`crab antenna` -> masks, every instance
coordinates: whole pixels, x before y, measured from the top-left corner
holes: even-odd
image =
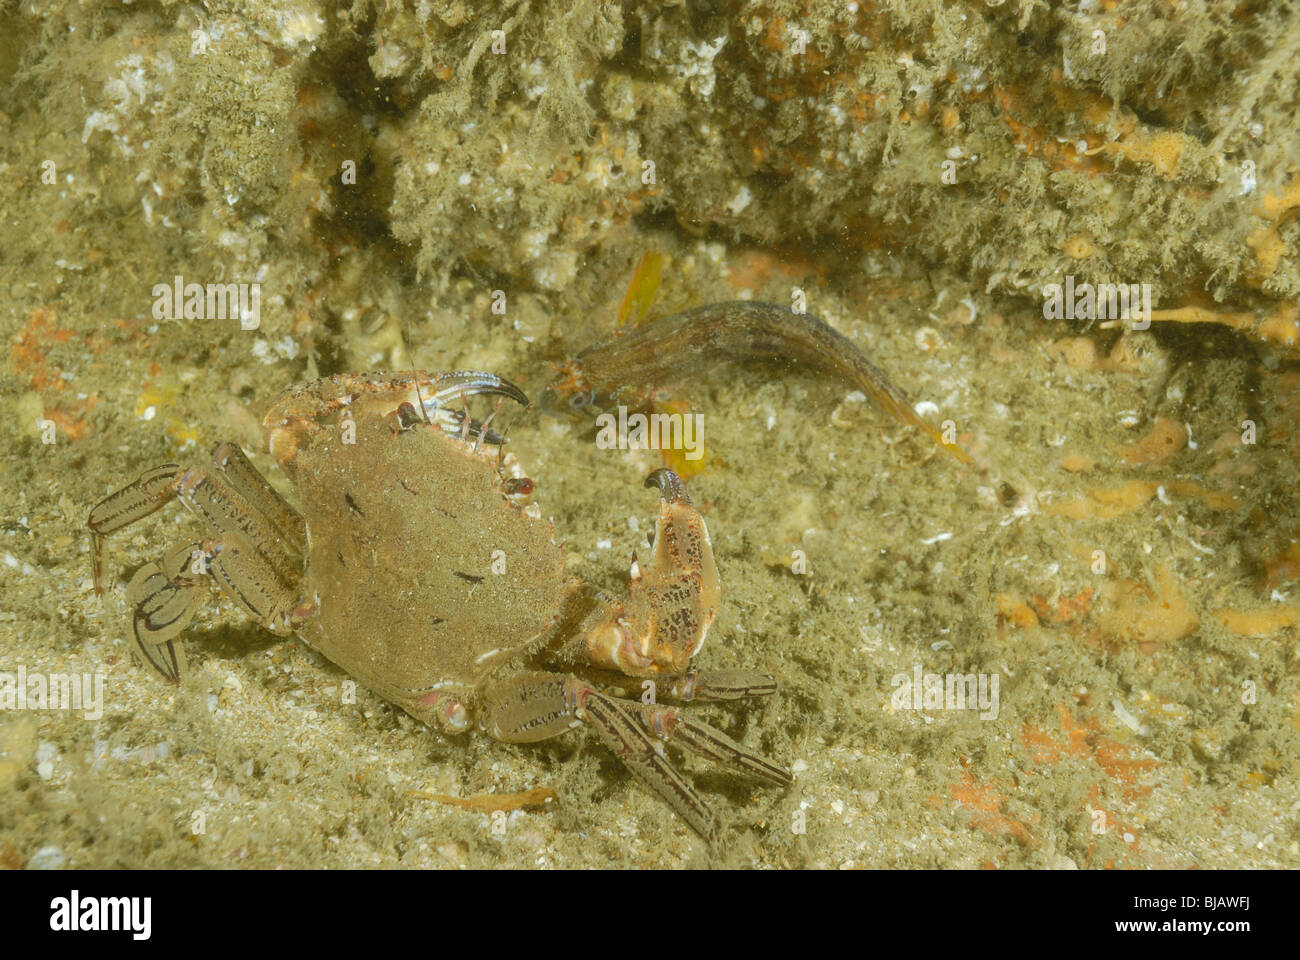
[[[479,449],[481,444],[487,437],[491,423],[504,404],[506,398],[499,398],[495,407],[480,426],[479,432],[475,442],[474,449],[476,453]]]
[[[472,420],[468,405],[468,396],[462,391],[459,398],[462,405],[462,411],[463,417],[461,421],[461,433],[460,438],[463,443],[468,435],[468,428]]]
[[[415,389],[417,397],[417,406],[424,421],[430,423],[427,412],[424,407],[419,381],[419,368],[414,359],[413,350],[413,337],[411,333],[411,326],[409,316],[404,316],[404,324],[406,331],[408,358],[411,362]]]
[[[498,456],[496,465],[499,476],[504,477],[504,470],[503,465],[505,445],[508,437],[508,432],[510,428],[511,424],[507,424],[506,428],[501,435],[501,442],[498,446]]]

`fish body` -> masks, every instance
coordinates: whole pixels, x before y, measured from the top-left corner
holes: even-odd
[[[961,462],[970,463],[970,456],[954,443],[946,443],[938,430],[917,415],[906,395],[848,339],[817,317],[772,303],[744,301],[727,301],[700,306],[617,331],[608,341],[588,347],[564,364],[558,379],[549,386],[544,401],[549,408],[597,412],[622,405],[644,409],[654,402],[659,391],[714,371],[728,363],[758,361],[821,373],[864,393],[875,406],[902,423],[918,427]]]

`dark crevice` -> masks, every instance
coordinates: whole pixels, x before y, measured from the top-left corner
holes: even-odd
[[[392,237],[388,213],[393,193],[393,184],[373,158],[371,150],[381,119],[399,117],[404,111],[397,101],[396,82],[375,79],[369,64],[369,43],[365,36],[353,36],[345,43],[314,53],[309,64],[309,82],[337,95],[347,107],[342,123],[348,126],[348,133],[361,136],[362,154],[343,158],[356,162],[356,184],[343,184],[340,169],[323,171],[334,209],[330,216],[317,216],[316,226],[327,241],[340,241],[363,247],[379,244],[389,248],[398,261],[406,260],[401,245]],[[329,137],[330,130],[304,130],[304,137],[311,135]]]

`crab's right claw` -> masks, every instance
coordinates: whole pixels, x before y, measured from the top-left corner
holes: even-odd
[[[436,375],[430,379],[429,384],[433,392],[422,400],[430,415],[450,402],[454,402],[470,396],[485,395],[497,395],[509,398],[526,407],[530,405],[530,401],[521,389],[506,379],[491,373],[475,371],[456,371]]]

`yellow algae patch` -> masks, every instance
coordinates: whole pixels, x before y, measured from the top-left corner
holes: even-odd
[[[137,400],[136,415],[138,419],[146,421],[154,420],[163,411],[173,407],[180,392],[178,384],[164,387],[147,386],[142,390]],[[186,449],[197,445],[199,438],[199,432],[197,428],[170,414],[166,417],[166,430],[178,449]]]
[[[1254,251],[1258,264],[1258,277],[1262,279],[1272,275],[1287,247],[1281,236],[1278,228],[1281,221],[1290,211],[1300,206],[1300,175],[1296,175],[1289,184],[1277,191],[1271,191],[1262,198],[1256,212],[1260,216],[1272,222],[1255,230],[1245,242]]]
[[[1155,589],[1137,581],[1119,580],[1104,587],[1109,607],[1099,616],[1098,623],[1104,633],[1126,642],[1136,643],[1148,654],[1157,647],[1186,637],[1198,628],[1199,620],[1192,611],[1172,571],[1165,565],[1156,572]]]
[[[159,408],[173,405],[180,388],[176,386],[169,386],[164,388],[148,387],[143,389],[137,401],[136,412],[136,418],[143,420],[152,420],[156,415]]]
[[[997,607],[999,617],[1019,628],[1026,629],[1039,626],[1039,618],[1033,609],[1026,604],[1006,594],[1000,594],[997,598]]]
[[[1116,488],[1101,488],[1091,491],[1087,496],[1049,504],[1044,507],[1046,514],[1064,516],[1073,519],[1110,519],[1137,510],[1155,496],[1159,484],[1151,481],[1131,480]]]
[[[666,449],[661,452],[664,465],[684,479],[689,479],[699,474],[705,469],[707,462],[703,456],[693,460],[687,457],[684,451],[676,449]]]
[[[1097,488],[1085,496],[1048,504],[1043,508],[1046,514],[1080,520],[1093,519],[1113,519],[1140,508],[1156,495],[1161,485],[1154,481],[1129,480],[1117,488]],[[1240,503],[1233,495],[1212,490],[1187,481],[1170,481],[1164,485],[1166,494],[1180,497],[1200,499],[1213,510],[1235,509]]]
[[[1158,419],[1149,433],[1136,443],[1119,449],[1118,454],[1126,462],[1132,465],[1164,465],[1185,447],[1188,437],[1186,427],[1178,421],[1163,417]]]
[[[1149,163],[1162,178],[1171,180],[1177,177],[1184,149],[1195,142],[1182,133],[1165,131],[1149,137],[1138,135],[1122,142],[1108,142],[1086,152],[1089,156],[1104,151],[1118,153],[1130,162]]]
[[[1240,636],[1261,637],[1268,636],[1280,630],[1300,623],[1300,606],[1289,605],[1271,607],[1252,611],[1223,609],[1212,612],[1208,617],[1211,621]]]
[[[173,417],[168,417],[167,431],[178,449],[187,449],[197,446],[199,439],[199,432],[196,427]]]
[[[1060,462],[1061,468],[1069,472],[1076,473],[1086,473],[1091,471],[1095,465],[1095,460],[1077,452],[1073,452],[1063,456]]]
[[[701,433],[697,438],[697,446],[689,451],[685,449],[670,445],[665,446],[661,452],[663,463],[684,479],[690,479],[703,471],[707,463],[707,455]],[[668,400],[656,402],[651,412],[682,416],[684,423],[685,418],[691,416],[688,405],[684,401]]]
[[[618,310],[617,325],[620,329],[626,325],[635,326],[645,319],[657,296],[661,275],[663,259],[662,254],[656,251],[648,251],[641,257]]]

